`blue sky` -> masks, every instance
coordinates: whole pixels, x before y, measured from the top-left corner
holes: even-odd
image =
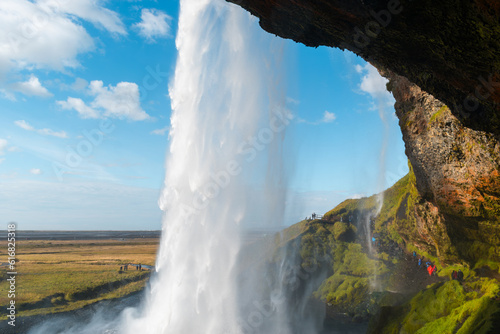
[[[169,143],[168,129],[171,110],[167,87],[174,74],[176,55],[175,38],[179,5],[177,1],[3,0],[0,4],[0,82],[0,214],[5,224],[15,220],[21,229],[160,229],[161,213],[157,203],[165,173],[164,164]],[[346,198],[372,194],[392,184],[407,173],[407,161],[390,94],[385,91],[385,82],[371,66],[352,53],[323,47],[310,49],[287,40],[283,60],[286,70],[287,100],[294,117],[287,134],[290,176],[287,220],[290,224],[314,212],[323,213]],[[379,105],[383,106],[382,114],[387,121],[387,155],[384,171],[380,170],[380,155],[385,127],[379,114]]]

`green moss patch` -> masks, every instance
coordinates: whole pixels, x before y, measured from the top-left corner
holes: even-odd
[[[499,304],[497,300],[500,289],[498,281],[484,278],[471,280],[463,283],[454,280],[436,284],[427,289],[420,292],[409,302],[399,309],[388,308],[384,309],[386,320],[384,326],[380,326],[380,317],[376,318],[371,324],[369,333],[394,333],[416,333],[420,334],[435,333],[488,333],[493,324],[494,314],[499,311]]]
[[[439,118],[445,111],[449,111],[449,108],[445,105],[443,105],[437,112],[432,115],[429,121],[429,123],[431,123],[439,119]]]

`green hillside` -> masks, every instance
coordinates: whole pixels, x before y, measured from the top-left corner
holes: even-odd
[[[455,245],[448,236],[445,225],[439,215],[433,216],[433,208],[419,197],[415,184],[415,178],[410,168],[411,172],[383,193],[383,197],[375,195],[367,198],[346,200],[325,214],[321,220],[306,220],[289,227],[275,239],[274,261],[278,262],[284,257],[293,254],[299,258],[301,268],[306,272],[326,272],[325,278],[314,287],[313,298],[326,303],[329,316],[347,313],[353,321],[370,320],[370,333],[490,333],[500,315],[499,263],[492,257],[484,257],[481,253],[467,257],[461,256],[465,251],[456,250],[464,245]],[[429,276],[424,268],[417,267],[417,256],[437,265],[437,276]],[[460,269],[464,274],[464,282],[450,280],[451,271]]]

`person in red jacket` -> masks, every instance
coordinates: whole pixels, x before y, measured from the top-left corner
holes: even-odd
[[[433,266],[431,265],[430,264],[427,268],[427,270],[429,274],[429,276],[431,276],[433,272]]]

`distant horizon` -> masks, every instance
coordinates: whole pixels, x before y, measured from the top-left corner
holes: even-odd
[[[21,231],[26,232],[126,232],[130,231],[135,232],[151,232],[162,231],[160,230],[53,230],[49,229],[43,230],[31,230],[16,229],[17,232]],[[10,223],[14,223],[16,222],[12,222]]]
[[[162,232],[162,229],[146,230],[81,230],[83,229],[75,230],[53,230],[49,229],[43,230],[29,230],[17,229],[14,231],[18,232],[22,231],[23,232]],[[288,227],[291,225],[280,225],[282,226],[277,226],[263,227],[243,229],[245,231],[257,231],[278,230],[282,227]],[[0,234],[7,233],[6,229],[0,230]],[[14,222],[10,222],[9,224],[16,223]],[[300,221],[296,222],[299,223]]]

